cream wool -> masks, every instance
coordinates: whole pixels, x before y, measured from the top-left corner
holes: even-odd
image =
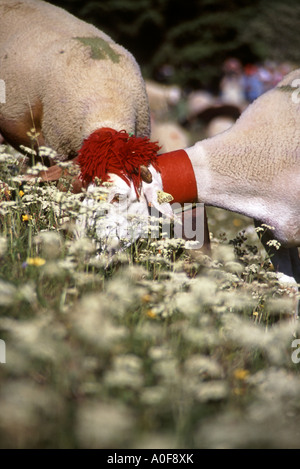
[[[299,165],[300,153],[299,139],[300,131],[300,106],[293,98],[292,93],[296,90],[291,86],[300,75],[300,69],[288,75],[277,87],[262,96],[249,106],[234,125],[228,130],[212,138],[201,141],[186,150],[193,164],[198,185],[198,195],[200,200],[210,205],[214,205],[241,213],[259,219],[276,227],[276,234],[280,241],[290,245],[300,245],[300,185],[300,169]]]
[[[263,95],[247,108],[235,124],[228,130],[214,137],[199,142],[186,150],[194,168],[199,198],[201,202],[237,212],[253,218],[258,222],[270,225],[276,229],[263,238],[265,242],[272,238],[277,238],[283,245],[279,251],[271,249],[273,256],[272,261],[277,269],[300,282],[300,263],[296,247],[300,245],[300,147],[299,143],[300,129],[300,101],[298,92],[300,87],[300,68],[288,75],[272,90]]]
[[[0,78],[6,83],[6,102],[0,105],[0,132],[8,143],[19,149],[20,145],[31,146],[32,142],[26,133],[33,127],[39,132],[38,145],[46,145],[55,150],[61,160],[74,158],[82,147],[84,139],[92,140],[105,128],[132,133],[137,137],[150,137],[150,113],[145,85],[136,61],[127,50],[113,42],[111,38],[93,26],[81,21],[60,8],[39,0],[0,0]],[[132,230],[125,221],[128,214],[144,213],[148,217],[148,200],[169,218],[174,214],[168,203],[158,204],[156,190],[161,188],[160,174],[151,167],[153,181],[150,185],[144,183],[139,200],[132,182],[130,186],[115,174],[109,174],[113,183],[108,192],[108,205],[104,223],[96,229],[100,239],[103,235],[117,240],[128,235],[138,237],[139,233],[130,234]],[[53,166],[41,175],[44,180],[58,180],[63,170],[59,166]],[[79,217],[77,225],[79,235],[84,235],[86,226],[97,222],[91,217]],[[95,188],[91,182],[87,191],[92,192]],[[81,184],[76,184],[75,190],[80,190]],[[90,204],[87,198],[82,206]]]
[[[97,28],[76,18],[62,9],[39,0],[0,0],[0,78],[6,82],[6,103],[0,104],[0,131],[7,141],[17,148],[21,144],[26,145],[31,144],[26,134],[34,126],[40,133],[39,144],[44,144],[56,150],[62,160],[75,156],[83,141],[95,130],[102,127],[111,127],[117,130],[124,129],[139,136],[150,136],[150,124],[148,100],[143,79],[136,61],[130,53]]]

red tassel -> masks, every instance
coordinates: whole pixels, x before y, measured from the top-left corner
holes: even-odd
[[[137,195],[141,184],[141,177],[139,168],[141,164],[146,165],[152,164],[158,171],[157,160],[157,153],[160,148],[157,143],[151,142],[149,138],[143,137],[130,136],[125,130],[119,131],[109,128],[101,128],[92,133],[84,142],[78,154],[78,164],[80,165],[81,173],[80,177],[84,185],[87,185],[94,181],[95,176],[103,181],[109,181],[108,173],[113,173],[121,177],[129,186],[131,181],[133,182]]]

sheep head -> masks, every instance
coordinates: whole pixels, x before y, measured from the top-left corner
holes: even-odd
[[[149,216],[157,217],[160,215],[167,217],[169,220],[173,219],[173,212],[169,203],[161,201],[159,197],[162,191],[162,183],[160,175],[151,165],[148,169],[152,179],[151,183],[142,181],[138,196],[132,180],[129,185],[119,176],[113,173],[109,174],[110,178],[110,182],[106,184],[98,186],[94,183],[90,184],[87,189],[85,198],[82,204],[80,216],[77,221],[77,235],[81,236],[88,232],[99,242],[99,247],[103,250],[113,251],[122,246],[126,247],[135,242],[138,238],[148,236],[149,226]]]
[[[118,246],[118,240],[126,240],[127,246],[141,236],[147,234],[149,214],[160,213],[170,218],[174,217],[171,206],[158,198],[158,193],[162,191],[162,181],[158,171],[157,160],[158,145],[146,138],[130,136],[124,131],[119,132],[109,128],[101,128],[93,133],[84,141],[76,162],[80,167],[80,179],[87,188],[87,195],[82,206],[82,212],[77,224],[80,234],[88,228],[102,243],[102,247],[107,248],[106,240],[114,240]],[[104,182],[108,181],[105,196],[100,196]],[[97,198],[106,198],[105,203],[97,204]],[[101,181],[101,185],[97,187],[97,180]]]

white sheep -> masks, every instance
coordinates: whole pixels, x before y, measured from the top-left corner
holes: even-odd
[[[6,101],[0,104],[0,132],[8,143],[17,148],[21,145],[32,146],[27,133],[33,126],[39,134],[38,144],[48,146],[55,150],[61,159],[70,159],[76,155],[84,140],[94,131],[102,127],[110,127],[116,130],[125,130],[138,136],[150,136],[149,106],[144,82],[134,57],[126,50],[97,28],[78,19],[62,9],[40,0],[0,0],[0,79],[5,81],[6,89]]]
[[[185,131],[185,129],[175,122],[170,121],[162,122],[152,119],[151,124],[151,141],[158,141],[160,146],[160,153],[164,153],[172,151],[189,146],[190,142],[189,133]]]
[[[149,101],[150,108],[157,118],[167,113],[170,108],[178,104],[180,100],[182,93],[180,89],[177,85],[169,85],[161,84],[150,80],[146,80],[146,89]]]
[[[56,150],[59,160],[75,159],[79,153],[85,164],[81,167],[86,185],[93,186],[94,175],[101,176],[103,181],[109,179],[112,172],[114,183],[109,195],[109,201],[117,201],[121,193],[128,190],[138,203],[139,210],[148,213],[147,201],[143,193],[138,194],[142,180],[151,181],[151,174],[146,167],[156,158],[158,146],[150,142],[150,113],[145,84],[138,65],[130,53],[97,28],[78,19],[61,8],[39,0],[0,0],[0,78],[5,85],[6,97],[0,104],[0,132],[6,141],[17,149],[32,146],[32,139],[28,133],[33,128],[37,136],[34,147],[37,151],[42,144]],[[62,169],[54,164],[42,177],[47,180],[59,179]],[[112,205],[107,218],[109,227],[120,217]],[[171,215],[172,211],[168,204],[161,204],[160,209]],[[95,158],[92,174],[88,170],[90,158]],[[151,197],[155,186],[155,180],[148,191]],[[116,169],[116,161],[125,163]],[[123,205],[123,217],[128,208]],[[100,158],[103,166],[97,165]],[[133,206],[133,213],[137,211]]]
[[[300,283],[300,264],[298,250],[300,243],[300,148],[299,144],[300,124],[300,101],[299,97],[300,69],[289,74],[274,88],[260,97],[248,107],[230,129],[214,137],[198,142],[193,146],[179,152],[178,159],[182,159],[184,152],[187,158],[186,169],[192,163],[196,185],[194,197],[208,205],[219,207],[251,217],[258,223],[263,223],[274,228],[261,239],[265,246],[272,254],[272,261],[277,271],[283,273],[282,280]],[[167,161],[161,174],[164,190],[171,193],[173,189],[178,191],[185,186],[181,178],[182,171],[176,175],[178,179],[175,185],[172,175],[172,165],[177,163],[175,159]],[[271,238],[275,238],[282,244],[278,250],[267,245]]]
[[[233,125],[235,121],[231,117],[221,116],[220,117],[216,117],[211,120],[207,126],[205,130],[205,133],[206,137],[212,137],[227,130]]]

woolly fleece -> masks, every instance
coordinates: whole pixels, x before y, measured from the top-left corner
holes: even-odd
[[[138,136],[150,136],[150,123],[148,99],[139,67],[131,54],[95,27],[76,18],[64,10],[48,3],[38,0],[0,0],[0,78],[6,82],[6,103],[0,104],[0,131],[9,143],[16,147],[29,143],[26,133],[34,125],[40,133],[39,144],[45,144],[57,151],[62,160],[74,157],[85,139],[95,130],[101,127],[109,127],[119,130],[125,130]]]

